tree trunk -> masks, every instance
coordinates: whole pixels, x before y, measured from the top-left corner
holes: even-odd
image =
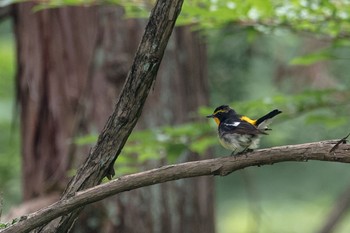
[[[80,106],[83,102],[84,92],[89,82],[89,74],[94,54],[94,50],[97,39],[97,15],[96,8],[66,8],[41,11],[34,13],[32,3],[23,3],[15,6],[15,30],[17,42],[17,59],[18,64],[17,81],[17,92],[21,110],[20,118],[21,118],[23,189],[23,196],[25,200],[44,195],[52,191],[62,190],[65,186],[67,181],[67,172],[70,167],[72,157],[75,153],[76,147],[71,141],[76,134],[80,123],[78,112]]]
[[[87,148],[78,148],[71,140],[76,136],[101,130],[112,110],[113,105],[121,90],[144,28],[144,20],[122,20],[123,12],[120,8],[104,7],[81,8],[77,7],[46,10],[35,13],[31,11],[32,3],[16,4],[15,26],[18,49],[18,99],[21,107],[23,172],[23,195],[25,200],[45,195],[53,191],[62,191],[67,181],[67,171],[82,161],[81,157],[87,154]],[[97,204],[86,210],[76,227],[76,232],[140,232],[140,228],[144,232],[214,232],[213,188],[213,178],[202,177],[150,187],[126,193]],[[167,124],[173,125],[190,121],[190,117],[196,111],[197,107],[208,103],[208,93],[206,71],[206,58],[205,47],[198,35],[185,26],[175,30],[163,60],[154,89],[147,101],[137,128],[142,129]],[[183,161],[199,159],[198,155],[189,152],[179,158]]]

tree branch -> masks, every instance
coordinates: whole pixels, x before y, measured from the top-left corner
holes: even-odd
[[[350,163],[350,144],[341,144],[336,150],[331,153],[329,152],[338,141],[332,140],[304,144],[283,146],[260,150],[238,157],[224,157],[165,166],[159,168],[120,177],[107,183],[99,185],[89,189],[75,193],[75,195],[67,199],[58,201],[50,206],[29,215],[16,224],[2,231],[2,233],[10,233],[27,232],[60,216],[67,214],[76,209],[86,205],[103,199],[110,196],[123,192],[151,185],[179,179],[209,175],[216,175],[225,176],[237,170],[252,166],[270,165],[276,163],[290,161],[297,161],[302,162],[310,160],[328,161],[337,162]]]
[[[123,89],[112,113],[98,139],[97,143],[90,152],[85,162],[79,169],[66,188],[61,199],[62,202],[75,194],[75,192],[89,188],[101,183],[102,179],[106,176],[110,179],[114,174],[113,165],[140,116],[146,99],[155,81],[156,77],[163,55],[177,18],[181,10],[183,0],[157,0],[152,11],[140,44],[138,48],[131,68],[127,76]],[[65,233],[69,231],[82,208],[77,208],[73,211],[46,225],[36,229],[34,232],[53,232],[57,233],[61,232]]]

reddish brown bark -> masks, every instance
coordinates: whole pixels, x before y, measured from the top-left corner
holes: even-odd
[[[70,160],[76,148],[71,142],[79,125],[79,117],[78,112],[89,78],[89,72],[92,62],[97,36],[97,11],[93,8],[66,8],[33,12],[31,3],[16,4],[15,28],[18,54],[17,92],[21,110],[21,117],[23,192],[24,201],[64,187],[66,183],[67,171],[70,167]]]

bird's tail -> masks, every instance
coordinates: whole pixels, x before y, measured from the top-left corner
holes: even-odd
[[[255,124],[258,129],[261,129],[268,130],[267,126],[271,123],[271,119],[277,115],[283,112],[281,110],[275,109],[262,117],[256,120]]]

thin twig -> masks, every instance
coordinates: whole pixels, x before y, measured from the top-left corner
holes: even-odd
[[[350,135],[350,132],[348,135],[338,141],[332,148],[329,152],[330,153],[334,152],[339,146],[340,144],[344,144],[347,143],[347,139]]]

